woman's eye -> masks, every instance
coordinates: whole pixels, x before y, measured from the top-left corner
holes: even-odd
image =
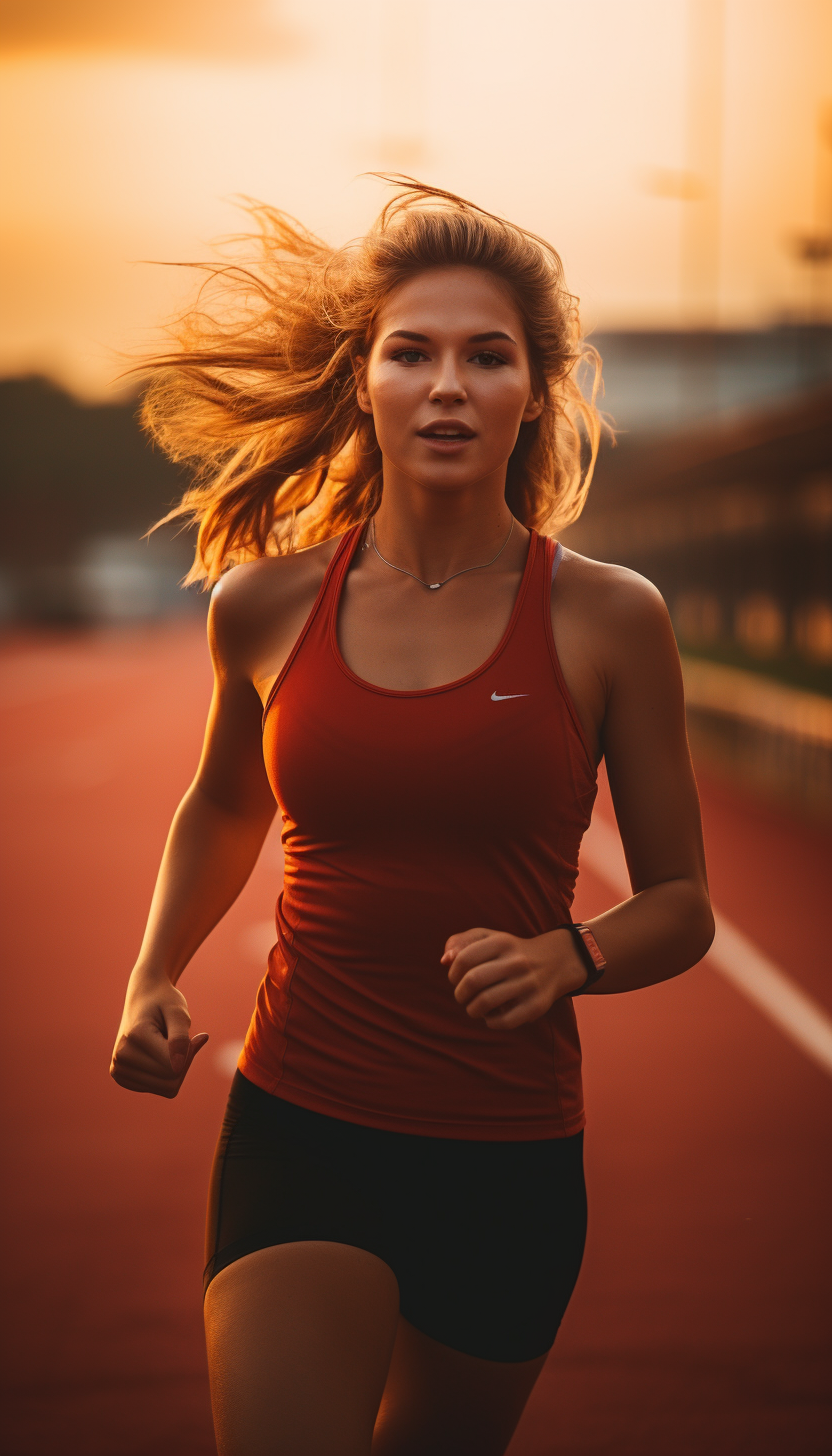
[[[482,351],[474,356],[477,362],[487,367],[492,367],[501,365],[506,362],[503,357],[491,351]]]
[[[393,357],[395,360],[410,364],[418,363],[424,357],[421,351],[414,349],[398,351]]]

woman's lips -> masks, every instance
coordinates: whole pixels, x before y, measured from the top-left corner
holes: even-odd
[[[423,440],[429,447],[443,454],[452,453],[457,453],[472,442],[476,437],[473,433],[467,434],[445,434],[426,432],[417,432],[419,438]]]

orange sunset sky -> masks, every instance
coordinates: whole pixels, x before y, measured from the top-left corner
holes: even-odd
[[[248,194],[284,207],[334,243],[363,231],[386,195],[378,182],[357,175],[374,167],[401,170],[456,190],[550,238],[561,252],[588,327],[763,326],[784,317],[805,317],[811,294],[808,271],[795,260],[794,237],[832,231],[832,0],[420,0],[143,0],[30,0],[7,9],[2,25],[3,239],[4,298],[0,372],[45,371],[86,397],[104,396],[118,367],[114,351],[146,347],[154,324],[184,297],[186,274],[146,266],[139,260],[205,258],[211,238],[236,229],[233,195]],[[816,271],[814,317],[830,314],[824,270]]]

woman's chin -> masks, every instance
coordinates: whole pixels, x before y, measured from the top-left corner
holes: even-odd
[[[499,473],[506,461],[489,461],[462,454],[438,456],[438,452],[432,459],[408,457],[388,462],[395,471],[418,485],[428,489],[439,489],[458,490],[472,487]]]

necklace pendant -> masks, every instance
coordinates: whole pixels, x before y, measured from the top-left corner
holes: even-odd
[[[372,519],[370,529],[372,538],[368,530],[367,540],[363,549],[368,545],[372,545],[375,553],[382,562],[389,567],[416,580],[430,590],[437,590],[449,581],[469,572],[481,570],[492,565],[502,553],[507,545],[512,534],[514,523],[514,517],[512,516],[509,532],[495,556],[489,561],[474,567],[466,568],[454,573],[443,581],[432,583],[426,583],[414,573],[399,567],[387,560],[378,549],[375,536],[375,518]]]

